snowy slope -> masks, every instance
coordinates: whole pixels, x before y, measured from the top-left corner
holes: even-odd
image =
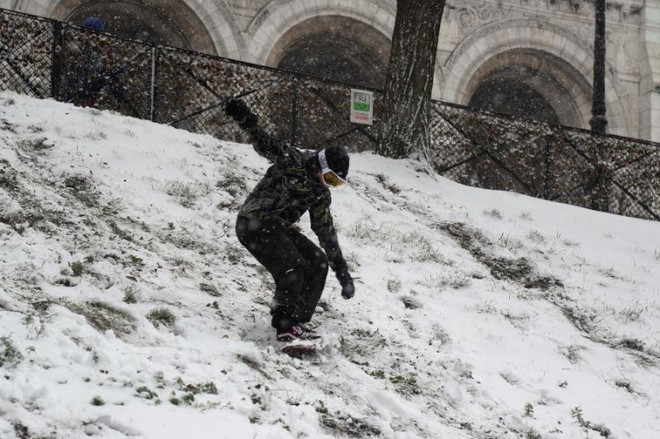
[[[303,362],[280,354],[267,317],[273,282],[234,237],[233,224],[237,208],[268,165],[252,148],[104,112],[0,92],[0,438],[321,438],[340,437],[427,438],[657,438],[660,430],[660,223],[603,214],[508,193],[468,188],[436,176],[416,161],[387,159],[369,154],[353,155],[349,186],[333,191],[333,210],[344,252],[356,278],[356,297],[348,302],[340,297],[338,283],[331,274],[314,326],[325,335],[325,346],[318,358]]]

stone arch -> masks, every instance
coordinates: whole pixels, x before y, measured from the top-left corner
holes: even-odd
[[[460,43],[445,64],[441,94],[443,99],[463,105],[468,105],[481,85],[498,78],[512,79],[515,72],[522,73],[523,83],[537,93],[552,107],[562,124],[589,129],[588,123],[591,116],[591,84],[593,55],[564,29],[545,23],[540,27],[526,21],[517,20],[483,27]],[[607,91],[608,131],[612,133],[626,133],[627,129],[622,108],[615,104],[619,98],[617,90],[619,83],[608,68],[607,79]]]
[[[473,74],[465,86],[466,94],[470,96],[468,105],[496,112],[501,112],[523,117],[530,117],[544,122],[582,127],[589,122],[584,119],[580,103],[590,106],[590,102],[582,102],[590,93],[590,86],[577,70],[559,58],[546,52],[532,49],[513,49],[498,53],[482,63]],[[569,89],[570,85],[575,87],[573,92]]]
[[[391,46],[391,38],[395,17],[394,12],[374,3],[363,0],[354,0],[350,2],[340,2],[336,0],[295,0],[286,5],[286,13],[281,13],[275,3],[263,9],[250,26],[247,34],[251,35],[248,51],[251,60],[255,63],[288,68],[302,67],[301,72],[310,73],[315,69],[324,69],[328,78],[380,87],[384,84],[385,74]],[[357,71],[362,71],[364,75],[341,75],[338,68],[332,68],[336,65],[344,66]],[[315,59],[304,60],[313,51],[324,55]]]
[[[102,0],[60,0],[51,4],[47,15],[55,19],[79,24],[84,17],[91,15],[100,16],[106,23],[109,32],[125,37],[148,41],[157,44],[161,44],[213,54],[225,53],[229,50],[224,44],[212,35],[203,19],[184,1],[166,0],[117,0],[110,2]]]
[[[387,37],[371,28],[366,30],[361,22],[345,17],[328,15],[320,17],[313,17],[299,23],[287,31],[277,42],[269,54],[266,64],[289,70],[354,84],[373,87],[383,87],[391,46]]]

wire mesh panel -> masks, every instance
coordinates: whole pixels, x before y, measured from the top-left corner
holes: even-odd
[[[594,136],[586,132],[567,129],[565,133],[571,144],[582,144],[587,156],[591,167],[589,173],[585,173],[591,180],[588,185],[595,186],[594,191],[599,191],[598,196],[602,198],[603,209],[614,213],[648,219],[660,220],[660,146],[651,143],[613,136]]]
[[[548,136],[549,152],[547,161],[547,179],[546,184],[547,190],[544,198],[579,206],[591,206],[595,188],[597,184],[596,152],[590,143],[569,141],[561,127],[553,127],[553,136]]]
[[[442,103],[433,101],[431,120],[431,148],[427,153],[428,160],[437,172],[455,181],[465,184],[478,185],[478,174],[475,169],[482,153],[477,146],[456,127],[449,118],[445,118],[442,113]]]
[[[459,141],[460,151],[457,155],[458,162],[463,162],[462,173],[468,176],[470,183],[481,187],[516,191],[534,196],[543,196],[547,189],[547,175],[545,171],[549,144],[545,138],[553,133],[548,126],[541,124],[528,124],[523,121],[497,117],[453,106],[438,104],[436,114],[447,122],[453,129],[449,131],[453,137],[463,135],[470,143]],[[465,159],[471,155],[471,159]]]
[[[377,143],[377,120],[371,125],[354,124],[350,122],[351,87],[319,81],[307,78],[300,78],[297,82],[298,86],[295,97],[296,107],[296,123],[295,144],[301,148],[317,149],[334,145],[341,145],[351,151],[357,151],[374,150]],[[380,102],[376,98],[374,112],[377,113]]]
[[[50,96],[51,83],[54,22],[7,11],[3,11],[0,15],[0,89],[13,91],[35,97],[44,98]]]
[[[447,104],[435,103],[432,131],[434,149],[429,155],[436,170],[441,174],[460,182],[487,188],[513,191],[584,207],[590,207],[614,213],[648,219],[660,219],[660,147],[656,144],[613,136],[594,135],[586,131],[497,116]]]
[[[256,67],[223,59],[181,50],[160,48],[157,66],[156,91],[157,121],[195,132],[206,133],[228,140],[239,141],[247,141],[246,137],[234,121],[226,116],[223,111],[226,100],[231,97],[242,98],[260,119],[260,124],[278,137],[289,139],[291,135],[291,78],[273,70]]]

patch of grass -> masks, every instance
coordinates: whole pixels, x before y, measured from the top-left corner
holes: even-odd
[[[415,376],[411,374],[409,375],[392,375],[388,378],[391,383],[396,385],[396,391],[404,396],[417,395],[423,393],[419,385]]]
[[[171,328],[173,327],[176,321],[176,316],[170,311],[166,308],[155,308],[149,312],[145,317],[157,328],[161,325]]]
[[[168,182],[165,187],[165,192],[174,198],[182,206],[186,208],[192,208],[198,199],[211,193],[212,189],[207,183],[199,182],[184,182],[176,180]]]
[[[117,235],[120,238],[130,242],[134,241],[132,235],[128,232],[124,230],[113,220],[109,220],[108,223],[107,223],[113,233]]]
[[[500,376],[508,383],[511,385],[515,385],[519,384],[520,380],[519,378],[514,375],[510,372],[500,372]]]
[[[407,249],[411,259],[415,262],[433,262],[442,263],[443,260],[440,254],[433,245],[433,244],[430,238],[414,230],[413,232],[405,233],[397,237],[398,246]]]
[[[489,210],[485,210],[483,211],[484,215],[488,216],[492,218],[500,220],[504,218],[503,217],[501,213],[498,209],[491,209]]]
[[[194,394],[218,394],[218,390],[215,384],[211,381],[205,383],[191,384],[186,384],[180,377],[175,380],[175,384],[176,384],[179,390],[188,392]]]
[[[70,189],[75,198],[87,205],[96,207],[98,204],[99,194],[95,187],[92,179],[89,175],[77,174],[65,176],[63,183],[66,188]]]
[[[562,353],[569,361],[569,362],[573,364],[577,364],[580,361],[581,357],[580,353],[584,348],[580,346],[572,345],[570,345],[563,350]]]
[[[500,314],[505,318],[515,327],[522,329],[526,328],[526,324],[528,323],[530,319],[529,315],[523,313],[521,314],[515,314],[509,311],[504,311]]]
[[[476,312],[482,314],[497,314],[499,313],[499,309],[492,304],[491,302],[486,301],[476,305],[475,308]]]
[[[221,254],[221,248],[211,241],[209,241],[198,235],[180,226],[180,229],[175,232],[165,230],[158,233],[159,238],[165,242],[168,242],[173,244],[179,248],[189,250],[194,250],[201,254]]]
[[[101,332],[112,330],[118,337],[132,333],[136,329],[135,318],[128,312],[117,308],[109,304],[99,301],[89,301],[82,304],[74,304],[70,303],[65,305],[73,312],[83,315],[91,326]]]
[[[402,190],[395,185],[391,183],[385,175],[381,174],[376,174],[374,177],[383,187],[395,195],[400,193]]]
[[[508,234],[501,234],[498,239],[498,244],[505,248],[514,253],[524,247],[523,243],[518,238],[512,237]]]
[[[19,174],[6,159],[0,159],[0,187],[10,192],[17,191],[20,185],[18,179]]]
[[[158,399],[158,394],[147,387],[145,386],[141,386],[136,389],[136,396],[149,400],[151,400]]]
[[[91,179],[88,175],[76,174],[65,176],[63,182],[64,186],[76,192],[88,192],[93,190],[93,184]]]
[[[436,341],[443,345],[450,343],[451,339],[448,333],[441,326],[437,324],[433,324],[431,332],[431,336],[429,341],[429,345],[432,345]]]
[[[402,286],[402,285],[401,281],[397,278],[392,278],[387,280],[387,290],[391,293],[396,293],[400,291]]]
[[[649,308],[645,307],[627,307],[616,312],[626,320],[632,322],[640,321],[642,314]]]
[[[611,433],[610,429],[601,424],[595,424],[585,419],[581,407],[576,407],[571,410],[571,415],[576,421],[580,427],[599,433],[601,436],[606,438],[610,437]]]
[[[333,414],[327,413],[329,414],[321,414],[320,418],[320,422],[324,429],[328,430],[333,436],[340,435],[354,438],[377,437],[381,437],[382,433],[379,428],[370,424],[363,420],[354,418],[349,415],[345,415],[337,413]]]
[[[411,296],[403,296],[401,299],[406,309],[417,309],[423,307],[422,303],[418,300]]]
[[[124,289],[124,295],[123,302],[127,303],[128,304],[134,304],[138,302],[138,292],[137,287],[133,285],[130,285]]]
[[[637,351],[642,352],[644,352],[644,342],[638,339],[627,338],[623,338],[618,344],[620,346]]]
[[[72,272],[73,276],[80,277],[85,272],[85,268],[84,264],[80,261],[74,261],[69,264],[69,266]]]
[[[527,235],[527,239],[533,242],[539,244],[544,244],[546,239],[545,239],[544,235],[539,232],[535,230],[531,230]]]
[[[247,184],[245,180],[242,176],[229,174],[231,175],[226,175],[220,180],[216,183],[216,187],[222,189],[232,196],[234,199],[241,197],[247,190]],[[223,207],[229,207],[233,203],[229,203],[228,205]]]
[[[14,429],[15,434],[18,439],[31,439],[31,436],[28,427],[24,425],[20,422],[12,419],[11,424]]]
[[[630,382],[621,380],[616,380],[615,383],[616,387],[624,389],[628,392],[632,394],[636,394],[638,392],[635,392]]]
[[[330,412],[329,411],[323,400],[318,400],[314,405],[315,411],[318,413],[324,414],[328,414]]]
[[[20,351],[14,347],[11,341],[8,337],[4,336],[0,338],[0,367],[14,367],[18,365],[24,358]]]
[[[105,405],[105,404],[104,400],[100,397],[98,396],[96,396],[92,398],[91,403],[92,405],[97,406],[101,406]]]
[[[429,288],[437,290],[444,290],[448,288],[455,289],[460,289],[469,286],[472,281],[470,277],[464,273],[455,271],[452,271],[447,273],[436,275],[427,276],[420,284]]]
[[[371,217],[362,218],[352,225],[352,227],[347,230],[347,235],[348,235],[357,240],[367,243],[377,244],[380,238],[385,234],[382,225],[378,225]]]
[[[19,140],[17,144],[21,148],[25,150],[30,150],[38,152],[44,151],[53,148],[54,144],[45,137],[37,137],[39,138],[25,139]]]
[[[73,280],[72,279],[67,277],[62,277],[64,278],[59,278],[54,281],[55,286],[56,285],[61,285],[67,287],[71,287],[75,286],[79,283],[78,282]]]
[[[141,267],[145,265],[144,261],[142,258],[132,254],[128,257],[130,264]]]
[[[418,231],[406,232],[401,232],[397,227],[387,224],[379,224],[370,217],[363,217],[347,229],[347,235],[358,241],[371,245],[389,252],[396,248],[396,251],[392,254],[392,262],[402,262],[408,260],[416,262],[431,262],[444,263],[443,259],[437,249],[433,246],[432,239]]]
[[[551,277],[538,275],[529,261],[525,258],[512,259],[494,256],[491,253],[494,246],[480,231],[472,229],[464,223],[442,223],[434,226],[447,233],[459,243],[462,247],[468,251],[480,262],[486,265],[490,269],[492,276],[499,280],[510,280],[521,284],[528,288],[537,288],[545,291],[555,287],[564,287],[560,281]]]
[[[210,295],[214,297],[218,297],[222,296],[222,294],[217,288],[217,287],[211,284],[202,282],[199,285],[199,289],[203,292],[205,292]]]
[[[350,337],[341,337],[339,351],[353,362],[361,363],[363,360],[388,347],[388,342],[379,331],[371,331],[357,328],[353,330]]]
[[[377,370],[373,371],[367,372],[367,374],[375,378],[380,379],[386,379],[386,376],[384,371],[382,370]]]
[[[92,140],[103,140],[107,139],[107,134],[104,132],[100,130],[96,130],[94,131],[90,131],[84,136]]]
[[[227,259],[232,265],[240,265],[244,261],[246,254],[244,248],[232,244],[228,244],[225,248],[224,255]]]

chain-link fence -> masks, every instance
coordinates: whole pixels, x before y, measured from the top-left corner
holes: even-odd
[[[654,143],[614,136],[594,135],[587,131],[520,120],[512,118],[481,113],[457,106],[434,102],[433,132],[434,146],[430,159],[437,172],[459,182],[480,187],[512,191],[550,200],[646,219],[660,220],[660,146]]]
[[[317,148],[340,143],[355,151],[374,150],[377,144],[380,92],[375,90],[374,126],[349,123],[350,86],[321,80],[242,62],[100,34],[68,24],[0,9],[0,87],[40,98],[52,97],[63,101],[117,111],[121,113],[232,141],[244,142],[248,140],[238,126],[223,114],[225,98],[239,96],[245,100],[267,130],[299,147]],[[513,191],[541,198],[642,218],[660,220],[660,145],[622,137],[593,135],[587,131],[548,125],[478,112],[467,108],[433,101],[432,129],[433,145],[427,156],[438,173],[459,182],[485,188]]]

